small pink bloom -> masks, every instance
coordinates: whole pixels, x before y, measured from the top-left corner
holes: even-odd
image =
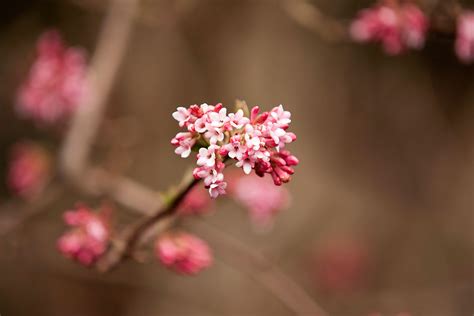
[[[428,30],[429,26],[428,21],[426,17],[422,11],[416,6],[409,3],[405,3],[401,8],[401,14],[403,21],[401,25],[402,31],[403,40],[406,46],[410,48],[416,49],[420,49],[424,46],[426,34]]]
[[[223,176],[209,185],[209,193],[211,197],[215,199],[216,198],[220,195],[222,195],[226,194],[226,191],[225,190],[227,186],[227,183],[223,181]],[[223,174],[218,174],[221,175]]]
[[[212,145],[207,148],[200,148],[198,155],[197,165],[200,166],[213,167],[216,163],[216,151],[220,148],[216,145]]]
[[[194,275],[212,264],[212,254],[206,242],[190,234],[184,233],[175,233],[171,234],[166,234],[158,238],[155,245],[155,254],[161,263],[179,273],[186,275]]]
[[[191,116],[189,111],[186,108],[182,107],[178,107],[176,112],[175,112],[172,114],[173,118],[179,122],[179,126],[182,127],[188,122]]]
[[[179,207],[178,213],[181,215],[199,215],[207,213],[212,209],[213,202],[210,198],[206,191],[201,187],[195,187],[188,193],[184,199]]]
[[[49,153],[42,147],[40,145],[28,142],[15,144],[11,152],[10,163],[8,171],[8,176],[7,180],[9,188],[16,194],[21,197],[26,199],[30,199],[38,196],[47,183],[49,179],[51,171],[51,159]]]
[[[282,105],[277,106],[279,107],[275,107],[271,110],[270,115],[274,121],[274,122],[278,127],[285,128],[291,123],[291,114],[289,111],[285,111]]]
[[[386,1],[381,4],[363,10],[359,12],[358,16],[351,25],[350,30],[350,34],[355,41],[362,42],[380,42],[387,54],[394,55],[401,53],[408,48],[419,49],[423,47],[428,27],[428,20],[423,12],[417,6],[408,3],[402,4]]]
[[[460,60],[466,63],[471,63],[474,59],[474,11],[465,11],[458,17],[457,26],[457,36],[455,44],[455,50],[457,55]]]
[[[99,212],[95,212],[83,205],[79,205],[76,209],[68,211],[64,213],[64,220],[67,225],[73,228],[62,235],[59,239],[57,245],[60,252],[66,257],[74,260],[86,266],[93,264],[105,251],[108,245],[110,234],[110,208],[104,207]]]
[[[175,153],[179,155],[183,158],[187,158],[190,154],[193,146],[195,145],[196,141],[191,132],[182,132],[180,133],[179,133],[172,139],[171,143],[175,146],[176,146]]]
[[[21,116],[34,119],[40,123],[53,124],[68,118],[76,109],[86,92],[86,81],[85,77],[86,69],[86,63],[83,51],[79,49],[65,47],[58,32],[54,31],[50,31],[42,35],[37,44],[37,56],[35,62],[31,68],[27,79],[20,88],[18,94],[17,109]]]
[[[244,113],[242,109],[240,109],[234,114],[235,113],[230,113],[229,116],[229,121],[232,127],[237,129],[241,129],[244,126],[249,123],[249,119],[245,117],[244,118]]]
[[[234,176],[230,184],[231,197],[248,209],[252,221],[258,225],[265,226],[271,223],[275,215],[282,209],[287,207],[289,202],[289,195],[286,189],[282,187],[275,186],[269,178],[262,178],[255,175],[251,175],[247,176]]]

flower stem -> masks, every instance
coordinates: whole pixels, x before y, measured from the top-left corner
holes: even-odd
[[[138,221],[124,228],[120,236],[108,252],[103,255],[96,265],[99,271],[104,272],[108,271],[116,267],[123,261],[131,257],[136,248],[140,246],[142,239],[150,229],[163,220],[170,217],[176,213],[181,202],[192,189],[197,184],[202,180],[193,178],[192,172],[187,172],[180,185],[178,188],[153,215],[139,219]]]

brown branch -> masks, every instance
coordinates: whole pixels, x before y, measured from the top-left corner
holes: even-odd
[[[139,0],[112,0],[108,13],[100,34],[96,50],[91,62],[87,76],[89,92],[83,100],[74,116],[64,142],[61,154],[61,168],[64,174],[74,182],[79,182],[84,170],[86,170],[90,152],[101,121],[113,83],[125,52],[132,26],[133,18]]]
[[[152,215],[141,218],[136,222],[130,225],[123,230],[121,236],[114,243],[109,251],[101,258],[97,264],[98,270],[103,272],[108,271],[114,268],[123,261],[132,256],[137,247],[141,244],[144,236],[157,224],[170,217],[176,213],[181,202],[195,185],[201,181],[193,178],[192,176],[186,175],[180,186],[164,205]]]
[[[311,4],[306,0],[281,0],[281,4],[283,9],[287,14],[291,18],[300,25],[318,34],[323,39],[330,42],[343,42],[350,41],[349,35],[347,30],[348,28],[346,24],[323,14],[318,8]]]
[[[107,100],[113,85],[120,65],[125,53],[135,14],[140,0],[112,0],[109,7],[108,12],[99,37],[97,47],[87,74],[87,79],[89,91],[87,96],[79,107],[73,118],[70,128],[65,138],[60,156],[60,169],[67,179],[84,192],[95,195],[109,195],[126,207],[137,210],[146,214],[160,206],[161,202],[156,192],[130,179],[108,173],[104,169],[89,167],[89,160],[90,152],[107,104]]]

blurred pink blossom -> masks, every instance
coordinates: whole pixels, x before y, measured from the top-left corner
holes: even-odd
[[[418,7],[413,4],[407,3],[401,5],[396,2],[387,2],[385,4],[379,5],[360,11],[357,18],[355,19],[350,28],[350,34],[355,41],[362,42],[380,42],[387,54],[394,55],[398,54],[409,48],[414,49],[421,49],[424,44],[427,30],[429,26],[427,17]]]
[[[111,208],[106,206],[102,207],[99,212],[95,212],[83,205],[78,205],[76,209],[65,212],[63,216],[65,223],[73,228],[60,237],[57,244],[59,251],[66,257],[77,261],[85,266],[89,266],[95,262],[105,251],[108,245],[110,234],[110,222]]]
[[[189,192],[181,203],[179,207],[178,213],[181,215],[198,215],[207,213],[211,211],[213,206],[214,201],[209,197],[209,195],[204,188],[200,187],[195,187]]]
[[[191,234],[179,232],[179,233],[165,234],[157,239],[155,246],[155,253],[158,259],[166,266],[172,269],[176,272],[186,275],[194,275],[211,265],[213,260],[211,251],[206,242]]]
[[[30,118],[40,123],[51,124],[56,123],[65,119],[71,115],[76,109],[85,93],[86,87],[85,75],[86,69],[86,63],[84,53],[81,49],[75,48],[65,47],[58,32],[56,31],[48,31],[41,36],[37,44],[37,54],[36,59],[30,69],[28,77],[19,90],[17,100],[17,111],[23,117]]]
[[[465,11],[458,17],[457,26],[457,36],[455,44],[455,50],[457,55],[460,60],[466,63],[471,63],[474,59],[474,11]]]
[[[317,250],[314,260],[316,282],[317,286],[328,291],[342,292],[353,291],[361,287],[364,283],[366,279],[369,266],[369,260],[368,251],[364,244],[354,239],[346,238],[338,238],[330,240]]]
[[[230,187],[231,197],[248,209],[250,217],[255,224],[262,226],[266,226],[271,223],[274,217],[279,211],[288,206],[289,202],[289,192],[283,187],[274,185],[271,179],[266,177],[262,178],[255,175],[236,175],[231,178]]]
[[[21,142],[13,146],[11,153],[7,179],[8,186],[14,193],[23,198],[30,199],[37,197],[48,182],[51,171],[51,159],[49,153],[41,146],[32,142]]]

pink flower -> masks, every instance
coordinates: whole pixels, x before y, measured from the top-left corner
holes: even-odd
[[[216,153],[219,148],[220,147],[216,145],[212,145],[207,148],[200,148],[199,152],[197,156],[198,157],[197,164],[199,166],[205,166],[211,168],[215,166],[216,162]]]
[[[179,273],[186,275],[194,275],[212,264],[212,254],[206,242],[190,234],[184,233],[175,233],[161,236],[156,242],[155,247],[155,254],[161,263]]]
[[[182,107],[178,107],[176,112],[175,112],[171,115],[179,122],[179,126],[182,127],[188,122],[191,117],[190,113],[186,108]]]
[[[416,6],[410,3],[398,4],[398,2],[387,2],[384,4],[378,5],[361,11],[350,27],[350,34],[355,41],[362,42],[380,42],[387,54],[394,55],[401,53],[408,48],[415,49],[419,49],[423,47],[428,27],[428,20],[422,11]]]
[[[231,197],[248,209],[252,221],[258,225],[267,226],[271,223],[275,215],[282,209],[288,206],[289,199],[289,195],[286,189],[282,187],[275,186],[269,178],[261,178],[255,175],[248,176],[236,176],[231,183]]]
[[[40,123],[53,124],[68,118],[75,111],[86,91],[86,84],[85,80],[86,64],[84,54],[82,50],[75,48],[69,48],[65,47],[61,40],[59,33],[55,31],[49,31],[42,35],[39,40],[37,46],[37,56],[35,62],[31,68],[27,79],[19,89],[17,101],[17,109],[21,116],[33,119]]]
[[[426,34],[429,28],[428,21],[426,17],[422,11],[416,6],[414,4],[406,3],[401,8],[401,18],[404,20],[401,24],[403,41],[408,48],[416,49],[420,49],[424,46]]]
[[[296,135],[288,131],[291,120],[291,113],[284,110],[283,106],[274,107],[271,111],[260,113],[259,108],[254,106],[250,111],[241,109],[234,113],[228,113],[221,103],[215,106],[204,104],[199,106],[193,105],[187,109],[180,107],[173,115],[178,121],[181,126],[186,128],[187,132],[178,134],[172,141],[173,145],[178,146],[175,152],[186,158],[190,153],[190,148],[187,143],[183,143],[182,139],[199,139],[199,142],[192,142],[201,146],[197,155],[197,166],[194,170],[193,174],[196,179],[203,179],[206,187],[213,198],[225,193],[226,185],[222,171],[225,167],[224,160],[234,159],[236,166],[242,168],[245,174],[250,174],[253,169],[260,176],[269,173],[277,186],[289,181],[294,171],[292,167],[298,164],[298,160],[286,150],[282,150],[286,145],[296,140]],[[250,112],[250,118],[244,117],[245,112]]]
[[[457,36],[455,44],[455,50],[457,55],[460,60],[466,63],[471,63],[474,59],[474,11],[465,11],[458,17],[457,26]]]
[[[11,152],[10,165],[8,171],[8,176],[7,180],[9,188],[16,194],[21,197],[27,199],[32,199],[39,195],[47,183],[49,179],[51,171],[51,159],[49,153],[42,147],[40,145],[29,142],[15,144]]]
[[[212,201],[206,191],[201,187],[195,187],[189,192],[181,203],[179,207],[178,213],[181,215],[199,215],[207,213],[211,210],[213,205]]]
[[[178,148],[175,149],[175,153],[179,155],[183,158],[187,158],[190,155],[192,148],[196,142],[196,141],[195,137],[194,139],[192,133],[186,132],[180,132],[171,140],[171,144],[172,144]]]
[[[226,193],[225,188],[226,190],[227,184],[226,182],[223,182],[223,174],[219,174],[220,178],[217,179],[217,181],[212,182],[209,187],[209,193],[212,198],[216,198],[220,195],[222,195]]]
[[[234,114],[235,113],[230,113],[229,116],[229,121],[232,127],[236,129],[239,129],[249,123],[249,119],[243,116],[244,114],[242,109],[240,109]]]
[[[89,266],[95,262],[106,250],[110,237],[110,229],[109,225],[111,209],[107,207],[103,207],[99,212],[95,212],[83,205],[79,205],[73,210],[68,211],[64,213],[64,220],[67,225],[73,228],[60,237],[57,244],[59,251],[66,257],[77,261],[85,266]]]

